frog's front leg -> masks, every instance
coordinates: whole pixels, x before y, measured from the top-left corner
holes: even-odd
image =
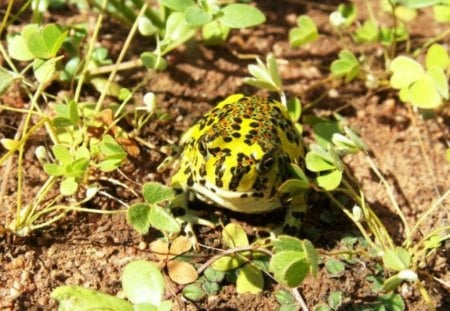
[[[284,223],[282,225],[282,232],[289,235],[297,235],[299,232],[306,214],[307,208],[305,193],[300,193],[288,199],[286,210]]]
[[[184,227],[184,231],[191,241],[194,249],[198,250],[198,241],[195,233],[193,229],[193,225],[201,225],[210,227],[214,229],[216,225],[210,221],[200,217],[197,212],[193,210],[188,208],[188,203],[190,199],[191,192],[181,191],[183,192],[178,193],[172,201],[170,207],[177,221]]]

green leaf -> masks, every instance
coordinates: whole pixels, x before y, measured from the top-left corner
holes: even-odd
[[[332,163],[326,160],[318,154],[314,152],[311,151],[306,154],[305,161],[306,166],[308,170],[315,172],[319,172],[336,169],[336,166]]]
[[[158,311],[161,310],[157,307],[151,304],[147,303],[138,303],[133,305],[133,311]],[[168,310],[170,311],[170,309]]]
[[[105,160],[100,161],[97,165],[97,166],[101,171],[106,172],[110,172],[115,170],[119,168],[124,159],[124,157],[120,155],[118,156],[110,156]]]
[[[284,251],[292,251],[303,252],[303,245],[301,240],[297,238],[286,235],[282,235],[277,238],[277,239],[273,241],[273,250],[276,254],[277,253]]]
[[[420,79],[414,82],[411,86],[408,91],[408,100],[411,104],[420,108],[429,109],[436,108],[442,103],[442,99],[440,95],[434,85],[432,78],[428,75],[423,75]]]
[[[449,89],[447,81],[448,79],[444,72],[441,68],[433,67],[429,69],[428,68],[427,73],[428,75],[431,79],[435,89],[442,98],[448,99],[449,95]]]
[[[177,233],[181,230],[180,225],[172,215],[165,209],[161,207],[157,206],[153,206],[150,211],[149,220],[151,225],[155,228],[161,231],[169,233]]]
[[[297,287],[304,279],[308,273],[309,267],[303,252],[291,251],[283,251],[274,255],[271,259],[269,266],[269,270],[273,273],[276,280],[285,285],[289,287]]]
[[[446,4],[448,5],[437,5],[433,6],[433,11],[435,20],[441,23],[446,23],[450,22],[450,5]]]
[[[315,41],[319,36],[316,24],[310,17],[306,15],[298,16],[297,23],[298,27],[291,29],[289,33],[289,42],[292,47],[298,47],[307,43]]]
[[[109,295],[90,289],[79,286],[60,286],[52,291],[51,298],[59,302],[58,310],[61,311],[86,310],[110,310],[133,311],[133,306],[128,302],[122,299]]]
[[[334,121],[327,121],[323,122],[317,122],[313,127],[313,131],[314,137],[317,143],[322,147],[326,149],[332,142],[332,138],[335,133],[341,133],[338,122]]]
[[[62,45],[67,35],[67,30],[66,32],[62,32],[59,26],[58,26],[54,24],[47,24],[42,30],[42,36],[46,46],[50,54],[50,57],[55,57],[58,51]]]
[[[355,32],[355,37],[357,42],[377,42],[379,37],[379,31],[378,27],[374,22],[370,20],[366,20],[362,26],[358,28]]]
[[[247,261],[234,255],[228,255],[230,256],[225,256],[220,258],[213,263],[212,266],[215,270],[222,271],[228,271],[233,270],[241,266],[245,263],[247,262]]]
[[[224,43],[228,37],[230,29],[230,28],[224,25],[217,20],[214,20],[202,26],[202,37],[205,42],[206,45],[219,45]]]
[[[224,279],[225,275],[226,274],[222,271],[219,271],[214,269],[210,267],[208,267],[204,272],[204,276],[206,277],[208,281],[213,282],[220,282]]]
[[[275,294],[276,300],[277,300],[279,304],[290,304],[295,303],[295,300],[291,293],[286,290],[282,289],[280,290],[278,290]]]
[[[418,280],[418,274],[411,270],[402,270],[384,281],[383,284],[382,290],[388,292],[386,291],[391,291],[396,289],[399,285],[403,283],[404,281],[415,282]]]
[[[341,15],[344,19],[345,20],[344,25],[347,26],[351,25],[355,20],[357,17],[357,11],[356,6],[352,3],[345,3],[339,5],[337,10],[341,13]]]
[[[250,263],[245,265],[240,269],[239,269],[237,278],[236,283],[236,290],[238,294],[250,293],[253,294],[259,294],[263,289],[264,283],[264,279],[261,270],[255,267]]]
[[[195,284],[190,284],[184,287],[182,291],[183,296],[190,300],[195,301],[200,301],[206,294],[201,287],[194,283]]]
[[[318,304],[320,305],[316,305],[313,309],[313,311],[330,311],[332,310],[328,305],[324,304]]]
[[[158,71],[162,71],[166,69],[167,67],[167,63],[165,59],[161,56],[152,52],[143,52],[140,56],[141,59],[145,67],[149,69],[153,69]]]
[[[342,50],[339,54],[339,58],[332,62],[330,69],[332,74],[336,77],[341,77],[345,76],[345,82],[349,82],[358,76],[360,70],[360,66],[358,61],[351,51],[347,50]]]
[[[316,178],[317,185],[327,191],[331,191],[337,188],[340,184],[342,180],[342,171],[338,170],[335,170],[322,174]]]
[[[133,304],[144,303],[149,303],[155,306],[159,306],[161,302],[164,291],[165,285],[164,279],[158,267],[154,264],[148,261],[142,260],[138,260],[129,263],[125,268],[122,275],[122,285],[124,292],[127,297]]]
[[[228,223],[224,228],[222,232],[222,238],[224,242],[224,244],[231,248],[246,246],[250,245],[249,244],[248,238],[246,233],[243,228],[239,225],[234,223]]]
[[[65,146],[61,145],[54,145],[52,148],[52,152],[56,159],[64,165],[66,165],[70,164],[73,160],[73,158],[71,154],[67,148]]]
[[[398,56],[390,64],[389,68],[393,73],[390,80],[390,83],[393,88],[398,89],[409,86],[409,85],[423,77],[425,73],[423,68],[421,64],[414,60],[408,57],[404,56]]]
[[[331,258],[329,258],[326,262],[325,267],[327,271],[331,276],[332,277],[338,277],[342,275],[344,273],[345,269],[345,265],[342,261]]]
[[[278,191],[281,193],[289,193],[290,195],[294,195],[299,194],[303,192],[308,189],[309,189],[309,183],[310,182],[299,179],[290,179],[286,181],[279,187]]]
[[[343,295],[342,291],[332,291],[328,297],[328,304],[332,309],[333,310],[338,310],[341,305],[342,305],[343,299]]]
[[[444,70],[448,68],[450,63],[449,56],[446,49],[441,45],[437,44],[432,44],[434,45],[431,45],[427,52],[426,59],[426,65],[427,69],[431,69],[432,67],[436,67]]]
[[[4,94],[9,88],[13,82],[14,80],[14,76],[11,72],[7,70],[2,67],[0,67],[0,96]]]
[[[273,54],[274,53],[269,53],[266,58],[267,70],[270,76],[271,80],[274,84],[275,85],[280,89],[282,88],[282,82],[277,64],[276,59]]]
[[[61,194],[65,196],[69,196],[75,194],[78,188],[78,184],[75,179],[74,177],[68,177],[63,180],[60,185],[60,190]]]
[[[126,153],[119,143],[118,144],[114,138],[110,135],[104,135],[101,140],[99,146],[100,152],[106,156],[121,155],[127,156],[126,155]]]
[[[310,241],[306,239],[302,241],[303,248],[307,262],[308,262],[311,275],[314,277],[316,277],[318,270],[319,260],[319,256],[314,246]]]
[[[200,26],[205,24],[211,21],[213,17],[202,9],[201,7],[197,6],[192,6],[188,8],[187,8],[185,12],[185,19],[187,24],[194,26]]]
[[[60,176],[64,175],[65,171],[64,167],[53,163],[45,163],[43,167],[44,171],[49,175],[54,176]]]
[[[402,311],[406,310],[406,306],[403,299],[400,295],[393,293],[389,294],[383,295],[377,298],[377,300],[381,306],[376,309],[377,310],[398,311]],[[385,308],[381,309],[381,307],[382,306]]]
[[[382,258],[383,259],[384,267],[387,269],[395,271],[399,271],[408,269],[410,265],[411,256],[407,250],[401,247],[397,247],[393,250],[387,250],[384,254]]]
[[[149,182],[144,184],[142,192],[143,196],[146,201],[147,202],[151,204],[156,204],[160,203],[164,201],[170,200],[174,198],[175,194],[174,190],[171,188],[161,184],[157,182]]]
[[[130,206],[127,211],[127,222],[137,231],[142,234],[146,234],[148,232],[150,224],[149,216],[150,214],[151,206],[147,204],[138,203]]]
[[[165,35],[161,44],[161,56],[167,53],[173,49],[179,46],[189,39],[195,35],[196,31],[194,27],[187,24],[185,20],[184,13],[178,12],[172,12],[169,16],[166,23],[166,30]]]
[[[50,59],[45,61],[41,59],[34,59],[33,64],[33,69],[34,75],[39,82],[41,83],[45,83],[51,80],[52,77],[55,71],[56,65],[54,59]]]
[[[291,97],[287,102],[287,108],[290,116],[293,121],[298,121],[301,115],[302,111],[302,107],[300,99],[297,97]]]
[[[194,0],[161,0],[161,3],[165,6],[175,11],[178,11],[183,12],[188,8],[196,4]]]
[[[259,10],[249,5],[243,4],[235,3],[224,6],[220,11],[223,15],[219,18],[220,22],[227,26],[231,28],[243,28],[255,26],[261,24],[265,22],[265,17],[263,13]]]
[[[26,43],[24,39],[21,35],[17,35],[13,37],[7,37],[8,49],[8,53],[13,59],[21,61],[29,61],[35,58],[34,56],[28,48]]]

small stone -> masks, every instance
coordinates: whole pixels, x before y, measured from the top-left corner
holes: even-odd
[[[333,88],[328,91],[328,96],[331,98],[338,98],[339,96],[339,92],[335,89]]]
[[[138,245],[138,249],[141,250],[145,250],[147,246],[147,243],[143,241],[141,241]]]

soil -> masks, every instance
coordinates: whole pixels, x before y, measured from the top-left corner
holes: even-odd
[[[128,159],[121,169],[123,173],[110,176],[138,192],[145,181],[159,181],[167,184],[174,171],[170,169],[160,172],[155,169],[167,156],[159,151],[161,147],[176,144],[184,131],[217,102],[232,93],[264,93],[244,84],[242,79],[247,76],[247,65],[255,62],[248,55],[258,55],[262,58],[272,51],[278,59],[285,60],[280,68],[288,96],[298,96],[307,107],[303,115],[331,116],[333,112],[340,112],[370,147],[371,157],[393,188],[395,197],[410,224],[414,224],[439,196],[450,188],[450,167],[445,157],[449,134],[450,122],[448,106],[433,117],[425,120],[405,106],[391,90],[368,90],[360,80],[348,84],[329,79],[329,66],[343,46],[368,55],[379,55],[380,47],[370,46],[364,51],[349,40],[343,39],[328,24],[328,16],[340,1],[291,1],[258,1],[258,7],[266,13],[267,23],[254,28],[233,31],[227,44],[216,47],[207,47],[193,40],[168,55],[168,70],[152,75],[142,68],[119,73],[118,83],[131,88],[144,81],[135,98],[150,90],[157,94],[158,110],[171,116],[166,120],[152,120],[138,135],[155,146],[150,149],[140,144],[140,155]],[[122,296],[120,278],[123,266],[136,259],[154,259],[147,245],[158,236],[154,231],[142,237],[127,224],[124,214],[102,215],[87,213],[70,213],[56,224],[34,231],[28,237],[19,237],[6,230],[5,225],[14,217],[17,185],[17,163],[13,160],[11,168],[0,167],[1,177],[9,169],[0,216],[0,310],[56,310],[56,303],[48,297],[53,289],[61,285],[80,285]],[[330,277],[322,264],[317,278],[307,278],[299,289],[309,308],[325,302],[330,291],[341,290],[345,296],[343,310],[373,302],[377,297],[366,277],[374,272],[376,261],[368,264],[362,261],[349,265],[340,277]],[[307,216],[301,238],[309,238],[319,250],[332,252],[342,248],[341,239],[348,235],[358,235],[358,231],[339,210],[317,194],[311,193],[311,208]],[[237,295],[233,285],[224,284],[219,293],[196,303],[185,300],[179,295],[173,298],[176,310],[273,310],[279,306],[275,298],[278,285],[269,283],[261,295]],[[344,159],[361,186],[368,201],[394,238],[397,243],[401,243],[403,227],[382,183],[371,171],[364,155],[356,154]],[[47,142],[45,131],[34,133],[26,148],[24,166],[24,203],[30,202],[47,178],[34,154],[35,147]],[[307,13],[318,25],[321,36],[317,41],[300,48],[291,48],[287,39],[289,29],[295,26],[296,16]],[[445,30],[448,25],[434,23],[429,10],[422,10],[411,28],[413,45],[417,46]],[[128,32],[128,28],[107,17],[99,38],[116,57]],[[434,253],[423,271],[449,283],[449,243]],[[22,114],[0,111],[0,138],[13,138],[20,126]],[[429,279],[425,284],[439,310],[450,310],[450,296],[447,287]],[[449,199],[420,227],[423,233],[438,225],[448,225],[449,203]],[[103,191],[129,204],[138,200],[128,191],[103,179],[99,182]],[[425,306],[414,288],[406,284],[399,289],[409,310],[424,310]],[[21,108],[25,107],[30,100],[14,85],[1,99],[1,104]],[[199,241],[206,246],[221,248],[220,229],[197,228]],[[68,13],[82,20],[89,18],[72,7],[68,7],[45,15],[45,19],[65,24]],[[102,209],[121,209],[120,205],[105,196],[88,203],[87,207]],[[138,38],[127,55],[129,59],[137,58],[140,51],[152,49],[151,43]],[[194,257],[194,262],[202,263],[212,256],[211,250],[203,248]],[[221,216],[245,224],[249,218],[220,210]],[[85,100],[99,96],[93,89],[86,88],[82,95]],[[55,84],[49,87],[56,93],[64,86]],[[305,139],[310,140],[310,129],[305,126]],[[365,13],[364,5],[357,1],[359,12]],[[176,293],[176,286],[172,283],[169,292]],[[448,35],[443,41],[448,45],[450,41]],[[433,25],[424,28],[417,25]]]

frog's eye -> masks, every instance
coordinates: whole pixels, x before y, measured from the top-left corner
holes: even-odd
[[[269,154],[264,155],[260,162],[257,166],[257,171],[261,173],[264,173],[270,170],[273,166],[275,162],[275,159],[272,153],[267,153]]]

